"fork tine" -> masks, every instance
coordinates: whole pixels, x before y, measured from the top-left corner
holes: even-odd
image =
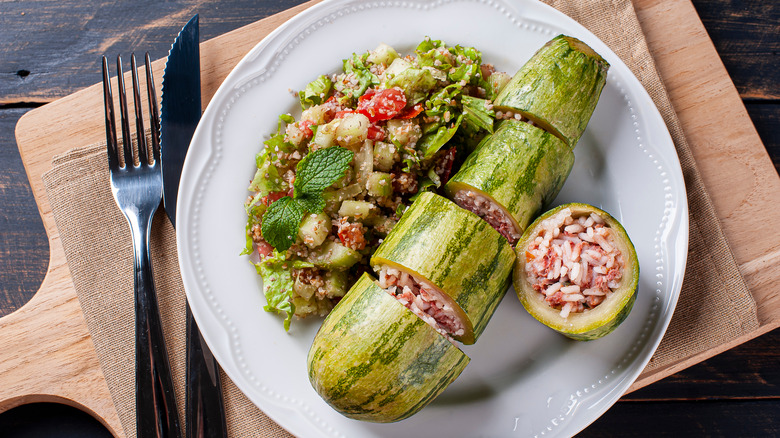
[[[135,55],[132,52],[131,57],[131,72],[133,91],[134,106],[136,121],[136,128],[139,162],[143,165],[149,165],[148,152],[143,119],[143,115],[141,103],[141,96],[139,86],[139,82]]]
[[[151,65],[150,55],[146,51],[145,58],[145,63],[149,108],[150,118],[150,122],[152,133],[152,150],[155,162],[160,160],[160,123],[155,86]]]
[[[131,135],[129,125],[126,91],[124,82],[121,56],[117,56],[117,71],[118,87],[120,106],[121,125],[123,142],[123,153],[124,165],[127,167],[134,166],[134,161],[132,151]]]
[[[102,60],[103,86],[104,98],[104,105],[106,132],[107,148],[107,153],[109,161],[109,167],[113,169],[119,167],[117,152],[118,147],[113,102],[113,96],[112,92],[107,58],[103,55]]]

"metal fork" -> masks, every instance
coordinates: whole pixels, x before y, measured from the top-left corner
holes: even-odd
[[[117,75],[123,148],[118,145],[112,92],[107,58],[103,56],[103,83],[108,159],[112,192],[117,203],[128,221],[132,236],[134,255],[135,289],[136,371],[136,406],[137,436],[142,437],[181,437],[178,413],[153,280],[149,246],[149,237],[153,216],[162,200],[162,184],[159,135],[159,120],[150,60],[148,52],[145,58],[147,86],[152,133],[151,149],[146,141],[135,55],[131,56],[132,80],[137,140],[137,151],[132,145],[121,56],[117,57]]]

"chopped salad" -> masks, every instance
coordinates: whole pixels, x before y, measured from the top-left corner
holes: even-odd
[[[245,253],[262,277],[267,311],[285,314],[284,327],[288,331],[293,316],[326,315],[364,272],[370,272],[369,257],[420,192],[440,188],[485,135],[492,133],[495,116],[490,102],[511,77],[482,62],[481,53],[473,47],[447,46],[442,41],[425,38],[410,55],[402,56],[389,45],[380,44],[376,49],[344,59],[342,72],[319,76],[298,93],[302,111],[298,117],[281,114],[277,132],[269,137],[256,157],[256,173],[249,186],[250,195],[245,204],[247,216]]]

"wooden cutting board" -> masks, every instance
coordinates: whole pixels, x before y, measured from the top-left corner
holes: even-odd
[[[780,180],[714,47],[689,0],[633,0],[650,48],[678,115],[741,271],[758,306],[759,329],[731,342],[651,373],[643,373],[631,389],[639,388],[780,326],[780,296],[775,286],[780,278],[780,236],[763,236],[750,231],[752,224],[776,220],[780,211]],[[95,143],[104,138],[101,88],[99,84],[29,112],[20,119],[16,131],[17,142],[49,240],[50,260],[48,271],[40,289],[30,302],[15,312],[0,319],[0,412],[30,402],[59,402],[80,408],[96,417],[116,436],[124,436],[73,286],[62,246],[41,177],[51,166],[52,157],[73,148]],[[237,61],[266,35],[290,17],[319,0],[315,0],[262,20],[201,44],[202,85],[204,107]],[[155,75],[159,83],[164,65],[164,59],[154,62]]]

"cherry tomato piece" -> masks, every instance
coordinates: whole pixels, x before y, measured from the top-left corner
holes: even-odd
[[[365,115],[373,122],[392,119],[404,110],[406,103],[406,98],[402,90],[395,88],[390,88],[377,91],[373,89],[367,90],[365,94],[358,99],[357,111]]]
[[[423,111],[424,107],[422,103],[418,103],[412,107],[404,109],[396,118],[403,119],[408,119],[413,118],[419,115]]]
[[[385,131],[377,125],[371,124],[368,128],[367,138],[370,140],[381,141],[385,139]]]
[[[313,136],[313,132],[311,128],[311,127],[314,123],[310,120],[305,120],[300,123],[299,127],[302,132],[303,132],[305,138],[309,139]]]

